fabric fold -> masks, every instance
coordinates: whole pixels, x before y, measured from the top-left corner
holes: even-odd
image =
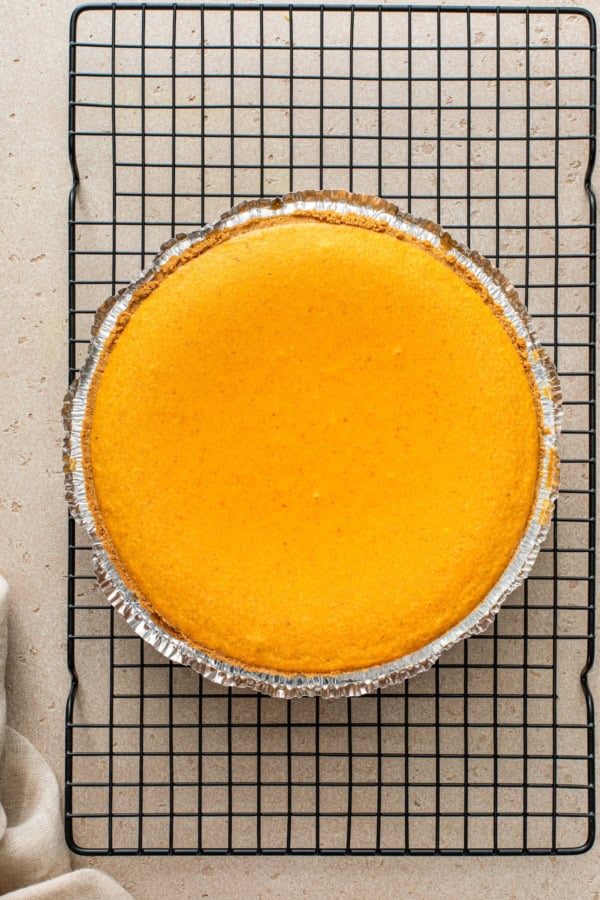
[[[71,871],[70,855],[64,839],[58,783],[50,767],[30,742],[6,724],[6,698],[4,677],[8,647],[7,623],[8,615],[8,585],[0,575],[0,894],[15,900],[83,900],[126,900],[132,896],[106,874],[88,868]]]

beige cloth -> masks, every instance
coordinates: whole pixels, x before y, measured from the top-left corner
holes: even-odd
[[[0,895],[7,895],[13,900],[126,900],[132,896],[105,874],[88,868],[71,871],[70,856],[64,838],[58,785],[53,772],[35,748],[23,737],[6,725],[6,700],[4,684],[4,672],[8,645],[7,632],[8,590],[6,582],[0,575]]]

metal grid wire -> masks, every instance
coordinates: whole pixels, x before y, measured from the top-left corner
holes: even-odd
[[[124,6],[83,6],[73,15],[70,54],[70,150],[75,180],[70,206],[70,377],[83,359],[95,307],[131,279],[170,235],[198,227],[241,199],[321,186],[376,193],[442,225],[499,265],[518,286],[561,376],[565,400],[561,492],[554,523],[529,581],[509,599],[491,630],[447,652],[431,672],[377,696],[343,701],[277,700],[212,685],[187,669],[171,665],[129,631],[104,601],[90,571],[90,552],[81,532],[69,523],[68,659],[73,681],[67,709],[66,828],[70,848],[87,853],[577,853],[590,847],[594,830],[593,716],[587,678],[593,652],[595,211],[590,179],[594,153],[596,39],[593,17],[575,9],[238,6]]]

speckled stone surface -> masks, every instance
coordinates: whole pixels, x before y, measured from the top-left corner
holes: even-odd
[[[64,706],[68,685],[64,652],[66,629],[66,527],[60,452],[62,437],[61,404],[66,385],[67,194],[71,182],[67,156],[67,37],[71,3],[60,0],[2,4],[2,80],[0,146],[3,215],[0,224],[4,278],[0,313],[0,569],[11,584],[10,653],[8,675],[9,722],[31,739],[52,765],[60,780],[64,763]],[[327,897],[502,898],[580,897],[584,900],[600,897],[600,851],[594,850],[585,856],[565,858],[441,859],[415,858],[377,859],[275,858],[91,859],[91,863],[113,874],[138,898]],[[600,0],[591,0],[589,6],[600,15]]]

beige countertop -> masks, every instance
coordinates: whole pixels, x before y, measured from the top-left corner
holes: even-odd
[[[61,405],[66,380],[67,238],[67,196],[71,179],[67,156],[67,40],[71,3],[60,0],[15,3],[1,2],[2,88],[1,100],[2,262],[5,274],[0,310],[0,569],[11,586],[10,651],[7,679],[10,723],[34,742],[61,779],[64,765],[64,710],[68,681],[64,652],[66,640],[66,531],[60,449],[62,440]],[[119,879],[137,898],[330,897],[515,897],[598,898],[600,894],[600,851],[596,849],[581,857],[543,858],[104,858],[90,861]],[[590,0],[589,6],[600,15],[600,0]],[[75,858],[74,865],[86,865],[85,858]]]

